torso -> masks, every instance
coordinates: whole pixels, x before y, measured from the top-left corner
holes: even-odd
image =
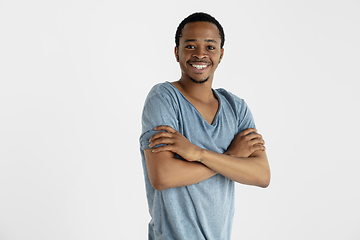
[[[144,149],[147,149],[150,137],[157,132],[153,130],[153,126],[164,125],[170,125],[190,141],[201,148],[220,153],[225,152],[236,134],[245,129],[255,127],[252,117],[244,101],[221,88],[213,90],[218,99],[208,104],[199,102],[186,96],[177,88],[169,83],[162,83],[157,85],[150,92],[144,106],[144,112],[142,120],[142,133],[140,138],[142,159],[143,164],[149,210],[152,219],[149,225],[149,233],[153,234],[151,239],[159,238],[168,239],[173,232],[175,238],[192,239],[230,239],[230,235],[234,212],[234,182],[220,174],[214,176],[196,184],[183,187],[167,189],[160,191],[153,189],[148,177]],[[213,125],[207,124],[213,119]],[[158,115],[157,107],[162,114]],[[183,225],[184,222],[191,223]],[[201,120],[200,111],[203,117]],[[201,121],[205,119],[209,122]],[[197,107],[198,112],[194,111]]]

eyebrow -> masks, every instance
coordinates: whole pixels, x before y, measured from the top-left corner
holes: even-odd
[[[206,39],[203,41],[207,42],[218,43],[213,39]]]
[[[196,39],[188,39],[184,41],[185,43],[190,42],[195,42],[198,40]],[[207,42],[218,43],[213,39],[206,39],[203,41]]]

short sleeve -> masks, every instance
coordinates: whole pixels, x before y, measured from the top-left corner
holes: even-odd
[[[243,131],[248,128],[256,128],[254,119],[249,107],[243,99],[238,99],[240,107],[239,105],[238,110],[239,110],[238,115],[239,116],[238,123],[238,131],[239,133]]]
[[[148,149],[149,147],[149,140],[154,134],[159,132],[154,130],[155,127],[161,125],[167,125],[178,131],[178,126],[177,113],[177,106],[175,100],[168,91],[167,89],[160,90],[158,86],[155,86],[150,92],[148,96],[145,101],[142,116],[142,133],[140,137],[140,144],[141,150]]]

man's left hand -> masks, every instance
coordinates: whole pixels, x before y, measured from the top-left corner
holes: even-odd
[[[175,130],[169,126],[163,125],[159,126],[154,128],[155,131],[162,131],[155,134],[151,137],[149,141],[150,143],[149,147],[151,148],[157,145],[162,144],[168,144],[152,149],[153,153],[168,151],[175,153],[179,155],[188,161],[200,161],[201,148],[193,144],[184,136],[179,132]]]

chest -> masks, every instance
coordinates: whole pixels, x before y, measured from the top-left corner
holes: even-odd
[[[233,111],[228,109],[227,105],[222,103],[221,107],[219,103],[215,104],[210,108],[201,107],[187,104],[182,105],[178,114],[179,126],[179,130],[189,141],[198,146],[213,151],[222,153],[226,150],[236,134],[237,134],[237,118]]]
[[[210,124],[210,125],[213,124],[215,118],[219,108],[219,102],[217,101],[215,101],[211,103],[201,103],[203,102],[192,101],[191,103],[196,109],[204,120]]]

